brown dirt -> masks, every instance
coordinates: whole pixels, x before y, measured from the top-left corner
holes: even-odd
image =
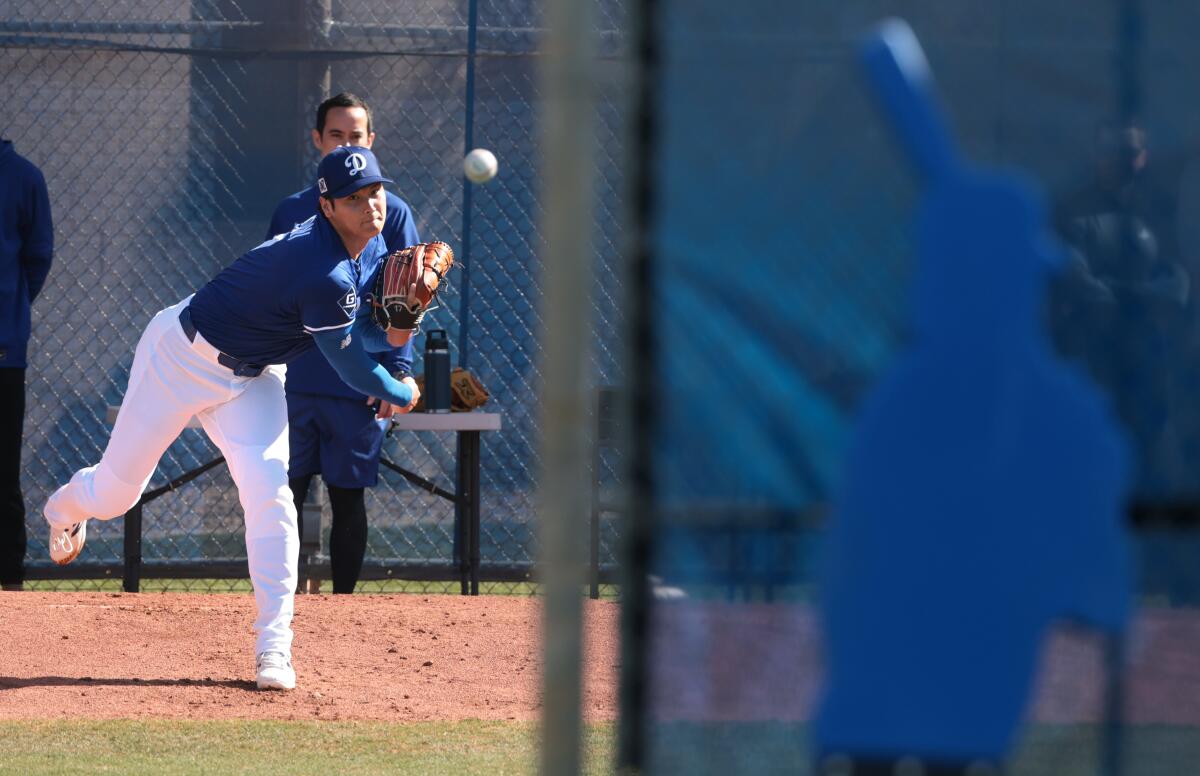
[[[541,599],[503,596],[297,596],[294,654],[299,686],[293,693],[259,692],[253,687],[253,599],[247,595],[60,593],[0,593],[0,627],[5,628],[0,655],[0,719],[63,718],[218,718],[413,721],[470,719],[536,720],[540,715]],[[817,621],[809,606],[681,601],[660,606],[652,638],[652,707],[660,719],[807,720],[811,714],[822,676]],[[1126,719],[1141,724],[1200,725],[1200,610],[1143,609],[1130,637]],[[1038,721],[1068,723],[1100,719],[1105,681],[1097,638],[1068,631],[1057,633],[1044,653],[1032,711]],[[591,722],[617,718],[618,607],[610,602],[585,601],[584,717]]]
[[[253,599],[248,595],[61,593],[0,593],[0,622],[5,630],[0,658],[0,719],[60,718],[321,719],[397,721],[478,719],[535,721],[540,713],[541,599],[503,596],[297,596],[293,656],[299,679],[295,692],[259,692],[253,685]],[[616,718],[617,606],[609,602],[585,601],[584,717],[591,722]]]

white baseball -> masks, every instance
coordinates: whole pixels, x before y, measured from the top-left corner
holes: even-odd
[[[466,177],[474,183],[481,184],[491,180],[498,172],[498,162],[495,156],[491,151],[481,148],[476,148],[468,153],[464,159],[463,166]]]

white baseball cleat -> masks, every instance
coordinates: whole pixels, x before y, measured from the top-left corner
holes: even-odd
[[[65,528],[50,526],[49,552],[52,560],[59,565],[69,564],[79,555],[85,543],[86,531],[86,519]]]
[[[256,684],[259,689],[290,690],[294,689],[296,685],[296,676],[289,656],[282,652],[274,651],[267,651],[257,656],[257,671]]]

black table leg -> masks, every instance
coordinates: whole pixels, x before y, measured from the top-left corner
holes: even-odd
[[[126,513],[124,519],[124,567],[123,588],[125,592],[135,593],[139,592],[142,557],[142,532],[143,500],[140,501]]]
[[[470,491],[470,467],[464,457],[469,446],[465,437],[468,432],[458,432],[456,443],[459,451],[456,457],[455,522],[456,559],[458,563],[460,578],[460,593],[467,596],[470,592],[471,560],[469,495]]]
[[[600,510],[599,505],[595,502],[597,498],[597,489],[593,488],[593,499],[589,519],[589,538],[590,598],[599,599],[599,522]],[[599,471],[599,464],[597,463],[594,471]]]
[[[480,553],[481,538],[480,523],[480,437],[479,431],[466,431],[464,435],[464,448],[463,455],[467,460],[469,475],[469,493],[467,494],[470,519],[469,547],[470,553],[470,577],[471,595],[478,595],[479,587]]]

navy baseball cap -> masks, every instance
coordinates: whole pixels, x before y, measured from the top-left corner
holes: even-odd
[[[368,148],[360,146],[341,146],[336,148],[322,159],[318,167],[317,187],[320,195],[330,199],[335,199],[345,197],[364,187],[377,183],[393,183],[393,181],[383,176],[376,158]]]

